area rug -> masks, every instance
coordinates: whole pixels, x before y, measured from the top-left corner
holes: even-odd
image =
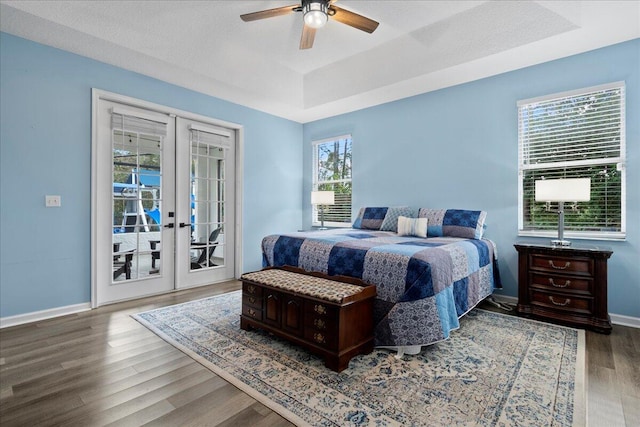
[[[167,341],[296,425],[327,426],[580,426],[585,424],[585,351],[583,331],[475,309],[462,318],[460,329],[453,332],[450,339],[424,348],[419,355],[396,358],[394,352],[375,348],[371,354],[354,357],[344,372],[336,373],[325,368],[322,360],[297,346],[258,330],[249,332],[240,330],[241,292],[234,292],[137,314],[133,317]]]

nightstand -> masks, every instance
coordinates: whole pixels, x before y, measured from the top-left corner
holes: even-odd
[[[613,252],[609,249],[593,246],[580,246],[556,247],[549,245],[522,243],[515,243],[515,247],[519,255],[518,270],[518,299],[517,312],[521,315],[577,327],[583,327],[602,333],[609,334],[612,328],[608,312],[607,299],[607,261]]]

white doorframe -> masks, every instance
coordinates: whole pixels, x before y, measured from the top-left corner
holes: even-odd
[[[91,171],[91,307],[95,309],[98,305],[97,294],[98,278],[97,267],[97,229],[96,216],[98,201],[98,185],[95,172],[98,170],[99,160],[97,156],[98,132],[98,104],[100,100],[112,101],[165,114],[176,116],[207,123],[215,126],[226,127],[236,131],[235,182],[235,241],[234,252],[235,260],[234,277],[240,277],[242,270],[242,240],[243,158],[244,135],[243,126],[232,122],[228,122],[138,99],[94,88],[92,88],[92,133],[91,140],[92,148]]]

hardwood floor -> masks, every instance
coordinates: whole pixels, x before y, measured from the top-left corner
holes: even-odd
[[[99,425],[132,426],[144,425],[163,426],[291,426],[287,421],[162,340],[129,316],[134,313],[240,289],[240,282],[230,282],[106,306],[86,312],[0,330],[0,422],[1,426],[95,426]],[[640,426],[640,330],[615,325],[610,336],[587,332],[588,396],[588,418],[590,426]]]

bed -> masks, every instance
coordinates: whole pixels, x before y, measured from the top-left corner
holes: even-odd
[[[377,286],[377,296],[374,305],[374,331],[375,347],[396,349],[399,354],[417,354],[424,346],[448,339],[451,331],[459,328],[459,319],[500,286],[496,249],[494,242],[483,237],[485,212],[477,211],[419,209],[417,217],[425,220],[409,219],[402,214],[411,215],[410,211],[393,208],[362,208],[351,229],[334,229],[265,236],[262,241],[263,267],[293,266],[308,271],[359,278]],[[406,221],[412,221],[412,228],[406,229]],[[422,221],[417,230],[415,221]],[[390,214],[392,220],[385,222]]]

